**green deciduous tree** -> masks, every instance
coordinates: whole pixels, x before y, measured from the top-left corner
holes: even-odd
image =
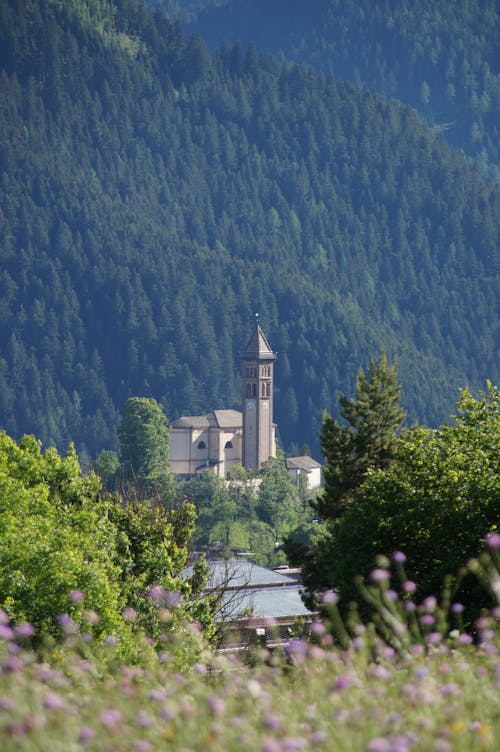
[[[194,510],[191,505],[181,505],[177,510],[168,512],[144,502],[124,505],[114,497],[102,498],[100,482],[94,474],[82,475],[74,446],[62,458],[54,448],[42,453],[40,444],[33,436],[25,436],[18,444],[4,433],[0,433],[0,605],[14,622],[27,621],[35,627],[37,640],[42,634],[58,639],[62,636],[64,624],[59,617],[65,613],[76,625],[90,629],[85,613],[94,612],[100,616],[93,630],[97,639],[114,634],[120,647],[132,661],[139,650],[139,636],[145,630],[155,638],[161,631],[184,636],[186,642],[181,651],[184,656],[190,643],[187,621],[194,619],[203,623],[207,636],[213,632],[209,604],[191,599],[191,584],[181,577],[187,558],[187,547],[194,525]],[[180,600],[167,621],[159,619],[157,604],[148,594],[151,588],[159,588],[161,593],[177,593]],[[134,618],[127,621],[121,616],[125,607],[134,610]]]
[[[120,447],[121,473],[125,481],[138,481],[141,488],[143,483],[157,485],[169,479],[169,431],[166,417],[161,406],[152,398],[133,397],[128,399],[121,411],[121,419],[118,429],[118,435]]]
[[[299,506],[297,502],[296,489],[286,468],[283,458],[270,458],[262,465],[260,473],[262,478],[258,493],[258,514],[261,520],[269,524],[274,530],[278,538],[282,536],[296,526],[298,521]]]
[[[420,596],[439,593],[445,575],[454,575],[453,589],[458,588],[456,598],[465,602],[472,612],[486,603],[469,579],[460,582],[456,575],[467,559],[479,553],[485,534],[497,528],[500,518],[500,487],[498,462],[500,442],[500,394],[498,388],[488,384],[487,392],[475,399],[466,388],[461,394],[454,423],[432,430],[419,427],[405,431],[394,448],[394,460],[388,468],[369,470],[362,485],[360,497],[355,501],[349,501],[341,519],[324,524],[308,549],[303,574],[309,597],[328,587],[338,587],[345,601],[357,596],[353,577],[359,574],[366,576],[375,564],[376,555],[402,550],[407,556],[407,575],[418,583]]]
[[[325,462],[324,467],[325,489],[314,506],[319,516],[332,520],[341,514],[347,500],[356,497],[364,477],[368,469],[387,467],[390,463],[398,431],[405,417],[405,412],[400,406],[400,387],[397,381],[397,363],[389,364],[384,353],[378,361],[371,357],[367,375],[361,368],[357,374],[355,397],[351,398],[340,395],[341,416],[347,421],[347,425],[341,425],[328,414],[324,415],[321,433],[321,443]]]
[[[110,450],[102,450],[94,463],[94,470],[100,478],[105,489],[113,491],[117,473],[120,466],[120,462],[116,453]]]

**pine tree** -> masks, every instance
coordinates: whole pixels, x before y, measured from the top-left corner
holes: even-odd
[[[362,481],[369,468],[386,468],[390,463],[397,432],[407,415],[399,405],[401,389],[397,381],[397,363],[388,364],[386,356],[383,352],[379,360],[371,358],[367,375],[362,368],[358,371],[355,396],[350,399],[341,394],[339,401],[342,416],[349,425],[341,425],[328,414],[324,415],[320,439],[325,462],[324,470],[325,486],[323,495],[319,497],[314,506],[320,516],[327,519],[334,519],[340,516],[346,501],[357,496]]]

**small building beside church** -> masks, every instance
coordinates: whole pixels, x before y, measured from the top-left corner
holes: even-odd
[[[285,460],[286,467],[289,473],[298,485],[298,478],[302,475],[306,477],[307,481],[307,489],[310,490],[318,488],[321,486],[321,464],[309,456],[300,456],[296,457],[287,457]]]

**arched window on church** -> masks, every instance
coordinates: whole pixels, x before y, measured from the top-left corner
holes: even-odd
[[[207,449],[206,448],[206,443],[202,440],[198,443],[197,448],[199,450]]]
[[[233,445],[231,441],[227,441],[225,445],[225,449],[232,449],[233,447]]]

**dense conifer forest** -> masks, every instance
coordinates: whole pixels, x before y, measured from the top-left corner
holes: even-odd
[[[460,386],[483,387],[487,377],[496,379],[495,301],[498,287],[499,188],[405,105],[255,49],[224,45],[211,53],[199,36],[187,36],[178,23],[134,0],[3,1],[0,13],[0,426],[16,437],[27,431],[61,448],[74,439],[84,464],[102,448],[115,448],[118,410],[132,394],[159,399],[169,417],[240,405],[240,357],[256,310],[278,356],[275,413],[285,448],[307,441],[315,450],[324,407],[335,413],[337,392],[350,392],[358,367],[382,349],[399,359],[402,401],[410,420],[435,425],[448,418]]]
[[[367,0],[311,0],[307,2],[284,0],[236,0],[197,2],[169,0],[170,10],[185,19],[190,30],[199,32],[213,48],[222,42],[248,44],[331,74],[338,80],[348,80],[366,89],[372,89],[403,102],[417,109],[428,125],[472,158],[483,172],[500,183],[500,111],[499,6],[495,0]],[[161,0],[148,0],[152,4],[162,6]]]

